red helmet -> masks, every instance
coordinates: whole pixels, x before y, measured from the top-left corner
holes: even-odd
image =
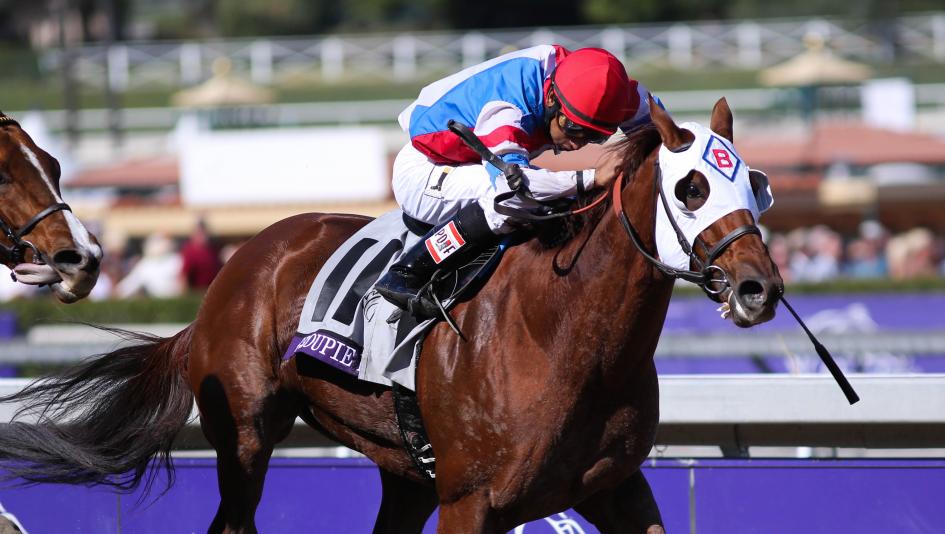
[[[553,72],[550,79],[550,86],[560,105],[560,110],[572,121],[582,126],[607,134],[614,134],[619,124],[633,111],[631,99],[638,99],[637,92],[622,63],[613,55],[605,50],[597,48],[585,48],[574,51],[563,58]]]

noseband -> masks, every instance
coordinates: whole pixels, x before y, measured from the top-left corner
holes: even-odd
[[[65,203],[56,203],[44,209],[32,217],[18,230],[0,218],[0,230],[10,241],[11,245],[0,244],[0,253],[6,256],[7,260],[15,265],[24,262],[26,250],[33,250],[33,263],[44,263],[42,254],[34,244],[22,238],[33,230],[39,222],[58,211],[71,211],[71,207]],[[0,126],[12,125],[19,126],[18,122],[0,112]],[[11,273],[14,279],[15,275]]]
[[[63,203],[56,203],[46,208],[34,216],[24,225],[18,231],[1,219],[0,220],[0,228],[6,237],[11,241],[11,245],[0,244],[0,249],[9,259],[12,263],[17,264],[22,263],[25,258],[25,254],[27,250],[33,250],[33,263],[43,263],[42,254],[34,244],[22,238],[33,230],[37,224],[50,215],[58,211],[71,211],[71,207],[67,204]]]
[[[743,225],[733,230],[711,247],[707,246],[701,238],[697,237],[694,244],[702,248],[705,256],[705,261],[697,255],[676,222],[673,218],[661,184],[662,176],[658,159],[655,163],[654,187],[663,205],[666,214],[675,232],[679,244],[697,270],[687,270],[677,269],[664,263],[646,251],[638,234],[631,224],[622,206],[622,191],[624,179],[623,175],[614,181],[612,193],[615,213],[632,242],[642,256],[663,273],[672,278],[679,278],[697,285],[710,295],[719,295],[731,286],[727,271],[713,262],[734,242],[741,237],[752,234],[761,235],[760,231],[755,224]]]

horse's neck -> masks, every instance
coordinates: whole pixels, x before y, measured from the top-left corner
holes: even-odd
[[[517,262],[516,284],[524,284],[522,289],[542,302],[542,320],[555,322],[555,332],[570,332],[574,339],[590,340],[575,347],[560,347],[561,350],[589,352],[584,357],[610,359],[609,366],[638,365],[640,358],[627,355],[651,356],[665,317],[666,307],[672,291],[672,281],[654,269],[636,249],[610,207],[596,226],[590,224],[571,240],[564,250],[566,259],[557,258],[559,263],[574,261],[574,268],[565,275],[555,274],[552,269],[555,251],[530,256]],[[650,253],[655,254],[655,227],[656,205],[653,193],[653,173],[642,168],[623,191],[623,206],[632,224]],[[585,240],[586,244],[580,252],[580,243]],[[652,167],[652,161],[648,160],[643,164]]]

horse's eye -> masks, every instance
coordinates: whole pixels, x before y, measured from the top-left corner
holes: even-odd
[[[696,198],[700,198],[703,196],[702,193],[694,183],[690,182],[687,188],[687,198],[693,199]]]
[[[0,185],[4,185],[10,183],[11,181],[10,177],[7,173],[0,171]]]

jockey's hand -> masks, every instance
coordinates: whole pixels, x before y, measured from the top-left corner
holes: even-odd
[[[604,150],[597,162],[594,179],[595,183],[595,187],[609,187],[620,172],[620,168],[622,161],[622,154],[612,150]]]

